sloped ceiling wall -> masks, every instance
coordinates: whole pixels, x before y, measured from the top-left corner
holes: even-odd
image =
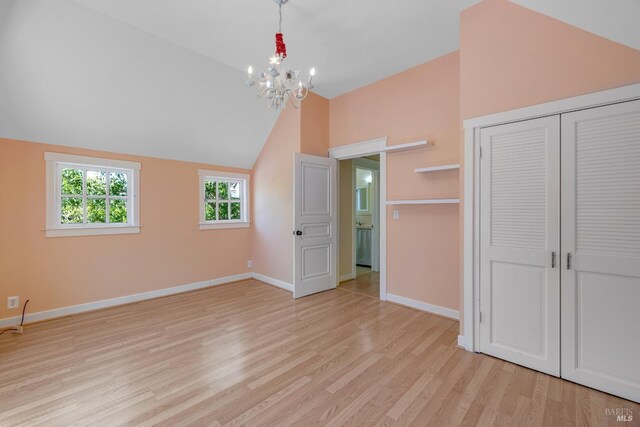
[[[277,114],[255,99],[243,85],[243,75],[233,68],[86,8],[70,0],[2,0],[0,6],[0,137],[181,160],[251,168],[276,120]]]
[[[511,0],[512,2],[600,36],[636,49],[640,49],[640,33],[638,26],[640,19],[640,1],[636,0],[547,0]]]
[[[506,0],[486,0],[482,3],[461,13],[461,83],[461,116],[465,119],[570,97],[640,82],[640,51],[615,42],[541,14]]]

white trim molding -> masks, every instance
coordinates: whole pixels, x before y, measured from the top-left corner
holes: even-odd
[[[25,314],[25,324],[48,320],[82,313],[112,307],[143,301],[212,287],[250,279],[254,279],[268,285],[274,286],[289,292],[293,294],[293,285],[289,283],[260,274],[247,272],[215,279],[135,294],[117,297],[70,306],[49,310]],[[387,294],[387,300],[394,303],[456,320],[459,318],[459,311],[391,294]],[[0,319],[0,328],[10,327],[19,324],[21,316]],[[460,336],[457,342],[460,343]]]
[[[73,164],[83,166],[91,166],[113,168],[137,170],[141,170],[141,163],[129,161],[105,158],[92,157],[50,152],[45,152],[45,161],[50,161],[69,164]]]
[[[387,296],[387,301],[422,311],[457,320],[459,320],[459,311],[445,307],[427,303],[420,301],[388,293]]]
[[[480,155],[479,144],[481,128],[560,114],[640,99],[640,83],[602,91],[498,113],[470,119],[464,121],[464,198],[463,291],[464,332],[459,341],[467,351],[479,351],[479,265],[480,260],[479,247],[479,186],[480,180],[479,159]]]
[[[289,283],[276,279],[257,273],[253,273],[251,276],[256,280],[260,281],[266,284],[274,286],[293,293],[294,288],[293,284]]]
[[[199,176],[214,177],[243,180],[250,180],[250,174],[230,172],[210,170],[199,169],[198,172]]]
[[[30,323],[42,321],[100,309],[122,305],[171,295],[178,294],[244,280],[252,278],[251,273],[242,273],[240,274],[194,283],[125,296],[118,297],[44,311],[25,314],[25,322]],[[0,327],[9,327],[20,323],[21,317],[18,316],[10,318],[0,319]]]
[[[457,343],[458,347],[460,347],[466,349],[466,338],[462,335],[458,335],[457,339]]]
[[[526,120],[573,111],[616,103],[623,102],[640,98],[640,83],[568,98],[497,113],[464,120],[463,125],[464,129],[479,128],[498,125],[522,120]]]
[[[426,173],[442,171],[451,170],[455,170],[460,169],[460,164],[448,164],[446,165],[434,166],[418,168],[417,168],[413,170],[417,173]]]
[[[379,154],[379,223],[380,243],[379,258],[380,280],[380,292],[379,297],[382,302],[387,300],[387,238],[387,220],[386,209],[387,187],[387,136],[375,139],[333,148],[329,149],[329,157],[338,160],[345,160],[372,155]],[[426,146],[426,140],[423,145],[421,141],[421,146]]]
[[[141,230],[141,226],[116,226],[106,227],[84,227],[75,229],[49,228],[44,229],[46,233],[46,237],[59,237],[80,236],[103,235],[137,234],[139,234]]]
[[[413,142],[406,143],[393,145],[385,147],[383,151],[386,152],[398,152],[412,150],[422,148],[432,147],[430,146],[434,145],[426,140],[422,140]]]
[[[251,187],[250,180],[250,174],[198,169],[199,182],[199,229],[204,230],[242,228],[246,228],[250,227],[250,191]],[[206,221],[205,216],[205,193],[204,184],[208,179],[215,180],[230,180],[240,183],[240,199],[235,200],[235,202],[240,202],[241,216],[241,220],[222,220]],[[229,203],[234,202],[234,200],[229,200]]]
[[[141,163],[129,161],[105,158],[82,156],[61,153],[45,152],[44,157],[46,165],[46,225],[44,229],[46,237],[62,237],[100,235],[131,234],[140,233],[140,177]],[[127,207],[127,223],[102,223],[62,224],[60,220],[61,216],[60,168],[66,166],[76,167],[85,171],[89,168],[95,168],[104,172],[117,171],[126,174],[128,180],[127,195],[119,199],[126,199]],[[86,188],[83,188],[83,194],[75,196],[86,200],[90,197],[86,193]],[[104,200],[119,198],[116,196],[111,196],[107,193]],[[106,206],[108,219],[108,204],[105,200]]]
[[[431,147],[433,144],[425,140],[392,145],[387,145],[388,137],[382,137],[374,139],[350,144],[331,148],[329,150],[329,157],[341,160],[345,160],[388,152],[397,152],[417,149]]]
[[[364,157],[377,154],[384,151],[387,146],[387,137],[382,137],[371,140],[359,142],[337,147],[329,148],[329,157],[339,160],[346,160],[359,157]]]
[[[226,223],[199,223],[199,230],[222,229],[229,229],[246,228],[250,228],[250,222],[246,221],[230,221]]]

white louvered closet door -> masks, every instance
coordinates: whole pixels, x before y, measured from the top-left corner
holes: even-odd
[[[480,351],[553,375],[559,376],[559,332],[560,300],[558,258],[559,253],[560,117],[555,116],[481,129],[480,243],[481,247],[480,264]],[[555,255],[555,266],[551,264]]]
[[[562,277],[562,377],[573,381],[636,401],[640,401],[640,100],[566,114],[562,116],[562,250],[563,254]]]

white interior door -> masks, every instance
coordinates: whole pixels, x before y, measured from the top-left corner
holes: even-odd
[[[560,182],[559,171],[560,139],[559,116],[555,116],[481,129],[480,264],[480,351],[527,367],[558,376],[560,364],[559,345],[559,322],[560,300],[558,259],[559,251],[559,192]]]
[[[300,297],[335,288],[337,284],[337,180],[337,161],[333,159],[296,153],[294,159],[294,299]]]
[[[562,377],[573,381],[636,401],[640,401],[640,100],[566,114],[562,116],[562,315]]]

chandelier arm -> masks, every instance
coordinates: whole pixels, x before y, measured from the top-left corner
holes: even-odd
[[[304,82],[299,77],[299,71],[294,69],[283,69],[281,65],[283,60],[287,57],[286,52],[286,46],[283,40],[282,29],[282,6],[289,0],[274,0],[278,5],[278,32],[276,35],[276,50],[275,55],[270,58],[270,62],[264,70],[254,77],[252,67],[248,67],[248,80],[245,82],[249,87],[256,86],[257,92],[257,98],[266,99],[268,107],[278,110],[286,107],[287,101],[291,103],[295,109],[301,108],[302,101],[306,98],[313,87],[312,80],[315,73],[315,68],[311,69],[308,81]]]

